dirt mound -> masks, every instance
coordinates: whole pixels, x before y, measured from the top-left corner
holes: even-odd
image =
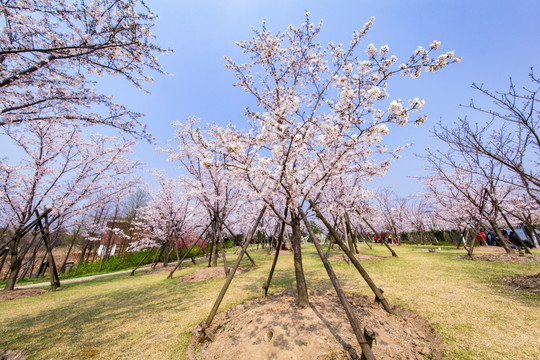
[[[47,292],[47,290],[41,289],[17,289],[15,290],[4,290],[0,291],[0,302],[10,300],[27,297],[38,295],[42,294]],[[2,359],[1,356],[0,359]]]
[[[311,306],[303,309],[297,307],[295,298],[290,292],[272,296],[266,299],[252,301],[238,306],[220,314],[215,318],[209,332],[212,340],[195,345],[201,330],[195,330],[188,351],[189,359],[273,359],[277,360],[302,359],[314,360],[319,359],[360,359],[361,351],[351,327],[335,293],[310,293]],[[362,326],[368,326],[378,334],[373,347],[376,359],[440,359],[442,355],[442,343],[428,322],[418,315],[404,310],[399,310],[399,316],[389,314],[381,307],[365,296],[355,295],[347,296]]]
[[[540,293],[540,273],[534,275],[523,276],[507,277],[499,280],[504,284],[513,288],[529,291],[536,293]]]
[[[355,258],[359,261],[382,260],[387,258],[373,255],[369,255],[355,254]],[[330,257],[329,260],[332,261],[340,261],[349,262],[349,258],[344,254],[339,254],[341,255],[335,255]]]
[[[529,263],[535,263],[540,262],[540,255],[521,255],[517,254],[495,253],[482,253],[474,254],[473,252],[473,260],[481,261],[496,262],[506,262]],[[458,257],[456,259],[460,259],[471,260],[467,255]]]
[[[28,358],[23,350],[11,350],[3,351],[5,350],[0,350],[0,360],[25,360]]]
[[[198,268],[193,272],[184,276],[179,277],[177,281],[182,282],[197,282],[212,279],[216,279],[220,278],[225,277],[225,273],[224,269],[221,265],[220,267],[214,267],[198,269]],[[236,275],[244,273],[249,271],[252,269],[249,267],[241,267],[236,270]]]

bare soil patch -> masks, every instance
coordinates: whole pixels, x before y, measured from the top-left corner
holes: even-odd
[[[361,351],[351,327],[335,293],[331,292],[310,293],[310,307],[302,309],[297,307],[295,298],[291,291],[263,299],[255,300],[235,307],[218,315],[209,330],[213,341],[207,340],[197,346],[196,341],[201,329],[194,330],[188,353],[190,359],[268,359],[283,360],[296,359],[323,360],[360,359]],[[376,359],[442,359],[442,342],[428,322],[417,314],[401,309],[397,309],[398,315],[390,315],[381,307],[365,296],[348,294],[348,298],[362,326],[368,326],[378,334],[373,348]]]
[[[47,290],[41,289],[17,289],[13,290],[4,290],[0,291],[0,302],[10,300],[38,295],[42,294],[47,292]],[[0,360],[3,358],[0,355]]]
[[[381,260],[387,259],[384,257],[372,255],[355,254],[355,258],[359,261]],[[340,261],[349,262],[349,258],[344,254],[338,254],[340,255],[335,255],[330,257],[329,260],[332,261]]]
[[[526,254],[522,255],[517,254],[495,253],[473,253],[473,260],[479,261],[498,262],[504,262],[527,263],[535,263],[540,262],[540,255],[536,255],[534,254],[530,255]],[[467,255],[456,257],[459,259],[471,260]]]
[[[522,290],[530,291],[534,293],[540,293],[540,273],[534,275],[522,276],[506,277],[499,280],[504,284],[510,287]]]
[[[211,279],[218,279],[226,276],[223,265],[218,267],[209,267],[197,269],[193,272],[184,276],[178,278],[177,281],[182,282],[196,282],[203,281]],[[249,271],[252,269],[249,267],[241,267],[237,269],[235,276],[236,275],[241,274]]]
[[[11,350],[3,351],[5,350],[0,350],[0,360],[25,360],[28,358],[23,350]]]

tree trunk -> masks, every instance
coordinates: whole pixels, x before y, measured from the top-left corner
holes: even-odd
[[[208,252],[209,256],[208,261],[208,267],[212,267],[212,261],[214,249],[214,240],[215,239],[211,238],[210,247],[210,251]]]
[[[36,274],[36,277],[40,277],[44,276],[47,270],[48,266],[47,257],[47,252],[45,248],[45,252],[43,256],[41,262],[40,260],[40,265]]]
[[[357,237],[353,232],[352,227],[350,223],[350,219],[347,212],[346,214],[345,212],[345,220],[346,228],[349,234],[349,238],[351,239],[355,254],[359,254],[358,248],[357,245]]]
[[[333,246],[334,240],[333,236],[329,235],[331,236],[329,236],[330,238],[328,246],[326,253],[326,257],[329,257],[330,252]]]
[[[14,290],[22,263],[22,259],[20,257],[19,259],[18,248],[21,238],[17,234],[11,243],[10,248],[10,265],[8,270],[8,274],[7,281],[5,288],[7,290]]]
[[[291,224],[293,236],[292,240],[293,254],[295,272],[298,296],[298,306],[301,308],[309,306],[309,301],[307,287],[304,274],[302,261],[301,246],[301,240],[300,217],[293,211],[291,211]]]
[[[7,278],[7,281],[5,286],[5,290],[14,290],[15,286],[17,282],[18,275],[21,267],[21,260],[17,258],[13,259],[12,257],[10,266],[8,270],[9,274]]]
[[[168,265],[170,253],[174,250],[172,246],[168,251],[169,245],[168,243],[166,246],[165,244],[165,248],[164,252],[165,254],[164,256],[163,267],[167,267]]]
[[[218,255],[218,246],[217,231],[215,231],[213,235],[213,240],[212,263],[212,267],[217,267]]]
[[[6,249],[2,255],[1,254],[0,267],[0,273],[1,273],[6,259],[9,253],[8,249],[7,251]]]
[[[73,246],[78,236],[81,226],[79,226],[76,232],[73,236],[73,238],[70,244],[70,246],[63,262],[61,267],[60,268],[60,272],[63,273],[65,272],[67,262]]]
[[[41,220],[37,224],[40,230],[47,251],[49,272],[50,274],[50,282],[51,286],[50,291],[54,291],[61,286],[54,258],[52,251],[54,245],[50,238],[50,225],[48,220],[48,216],[46,214],[43,218],[44,226]],[[39,218],[39,212],[36,209],[36,214]]]
[[[504,248],[507,254],[509,254],[513,253],[513,251],[508,245],[505,239],[495,221],[491,219],[487,220],[490,224],[495,233],[496,233],[497,237],[498,238],[494,239],[498,244]]]
[[[531,254],[531,253],[528,247],[526,246],[521,238],[517,233],[507,217],[502,210],[498,209],[500,210],[500,213],[507,224],[511,230],[516,236],[520,244],[524,249],[524,250],[527,254]]]
[[[167,245],[162,245],[160,248],[160,250],[156,252],[156,256],[155,256],[151,266],[151,268],[153,271],[156,267],[159,260],[165,249],[165,246]]]

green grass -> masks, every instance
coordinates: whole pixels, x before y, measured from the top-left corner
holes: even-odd
[[[117,275],[82,283],[68,284],[65,290],[29,298],[24,298],[0,303],[0,349],[25,349],[32,359],[187,359],[186,350],[192,329],[207,316],[223,283],[223,279],[194,283],[166,280],[167,272],[142,276]],[[453,258],[464,253],[448,247],[437,253],[417,250],[426,248],[415,246],[394,247],[400,257],[362,263],[379,287],[383,288],[390,303],[410,309],[427,317],[437,330],[445,344],[445,359],[538,359],[540,355],[540,295],[507,288],[497,282],[498,278],[519,274],[534,274],[540,272],[540,264],[514,263],[494,263],[458,260]],[[250,252],[258,266],[252,271],[236,276],[221,306],[220,311],[260,295],[260,288],[267,276],[272,257],[263,252]],[[312,245],[306,245],[303,255],[308,287],[313,290],[330,290],[332,287]],[[291,252],[285,252],[280,259],[270,289],[272,293],[294,288],[294,275]],[[332,262],[334,267],[346,291],[372,295],[360,276],[353,267],[341,262]],[[383,256],[391,255],[385,247],[375,246],[373,251],[363,249],[362,253]],[[175,277],[189,273],[205,266],[201,263],[176,272]],[[249,261],[244,259],[242,265],[248,267]]]

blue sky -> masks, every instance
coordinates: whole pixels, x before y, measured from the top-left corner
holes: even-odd
[[[147,115],[144,121],[160,146],[174,136],[173,122],[192,116],[200,117],[205,122],[226,123],[230,121],[237,123],[244,122],[243,110],[252,100],[249,95],[231,86],[235,80],[231,71],[225,69],[223,55],[240,60],[240,53],[233,42],[251,38],[251,26],[258,28],[266,17],[268,27],[274,31],[284,29],[290,24],[297,26],[303,22],[305,9],[310,11],[312,21],[324,20],[321,42],[348,43],[352,32],[374,16],[375,22],[362,47],[366,47],[371,42],[379,47],[386,44],[390,47],[390,53],[404,61],[420,45],[427,47],[434,40],[440,40],[442,52],[453,50],[463,61],[434,74],[425,74],[419,79],[399,79],[389,84],[389,95],[406,100],[416,97],[426,100],[425,112],[429,113],[429,121],[421,127],[391,129],[388,144],[392,146],[414,142],[414,147],[403,153],[403,158],[394,164],[387,177],[370,186],[390,186],[404,196],[422,189],[411,176],[422,176],[424,163],[413,156],[413,152],[420,153],[427,147],[439,147],[428,132],[439,119],[449,124],[467,111],[458,104],[467,104],[471,98],[479,96],[469,87],[473,82],[482,83],[492,90],[506,90],[510,76],[518,84],[525,84],[530,66],[536,66],[540,74],[540,27],[537,18],[540,13],[540,1],[359,1],[303,1],[281,0],[264,1],[246,0],[222,1],[146,0],[147,5],[160,16],[153,31],[159,44],[176,50],[175,54],[160,57],[164,70],[175,75],[171,77],[156,75],[154,83],[147,86],[150,95],[130,87],[121,79],[104,79],[100,86],[106,93],[114,95],[116,101]],[[164,164],[165,156],[154,152],[152,144],[140,144],[132,155],[146,164],[144,169],[165,168],[171,177],[179,173],[173,164]]]

